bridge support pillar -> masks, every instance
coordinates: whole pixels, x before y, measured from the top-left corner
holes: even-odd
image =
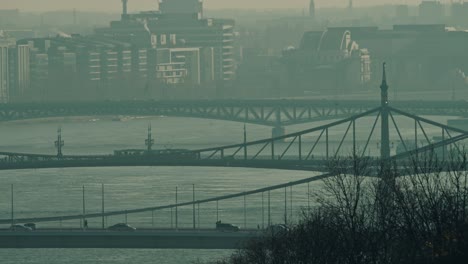
[[[272,138],[280,137],[285,135],[286,133],[285,127],[281,126],[276,126],[272,128]]]

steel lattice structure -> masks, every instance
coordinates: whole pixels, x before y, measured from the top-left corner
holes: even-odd
[[[220,100],[214,101],[208,100],[206,101],[145,101],[81,103],[13,104],[0,105],[0,121],[7,121],[25,119],[74,116],[102,116],[106,115],[115,116],[121,115],[126,116],[165,116],[198,118],[231,121],[277,127],[335,119],[342,119],[374,109],[379,103],[375,101],[353,101],[347,100],[339,101],[317,100]],[[418,115],[468,116],[468,102],[463,101],[449,102],[421,101],[404,101],[393,103],[393,107]]]

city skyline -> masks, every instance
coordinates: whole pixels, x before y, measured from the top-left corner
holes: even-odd
[[[74,8],[79,10],[119,12],[121,9],[121,4],[119,0],[102,0],[98,2],[90,0],[80,0],[79,3],[71,0],[44,0],[39,2],[34,0],[18,0],[8,3],[0,3],[0,9],[20,9],[26,11],[45,11],[64,10]],[[309,0],[289,0],[285,1],[277,0],[258,0],[254,2],[246,0],[239,0],[235,2],[227,0],[205,0],[204,5],[206,9],[247,9],[251,8],[256,9],[294,9],[307,8],[309,4]],[[353,0],[353,6],[365,6],[391,4],[404,4],[415,5],[421,2],[421,0],[379,0],[378,2],[370,0]],[[129,3],[129,12],[145,10],[157,9],[157,0],[131,0]],[[316,0],[316,8],[333,7],[344,7],[348,6],[348,0]],[[442,3],[447,3],[450,1],[441,0]]]

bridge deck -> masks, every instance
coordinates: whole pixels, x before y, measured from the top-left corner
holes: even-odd
[[[84,102],[50,103],[8,104],[0,106],[0,121],[6,121],[28,119],[73,116],[103,116],[107,115],[114,116],[166,116],[199,118],[249,123],[276,127],[334,119],[341,119],[367,111],[380,105],[379,101],[323,100],[296,100],[215,100],[193,101],[141,101],[103,102]],[[418,115],[441,115],[468,116],[468,103],[464,101],[439,102],[433,101],[401,101],[392,103],[393,106]]]
[[[296,160],[231,160],[227,159],[193,160],[148,160],[142,159],[138,160],[134,159],[130,159],[126,160],[122,159],[118,159],[96,160],[90,159],[88,160],[57,160],[32,162],[4,163],[0,163],[0,170],[36,169],[49,168],[62,168],[85,167],[133,167],[168,166],[201,167],[239,167],[248,168],[271,169],[299,170],[308,171],[323,171],[327,169],[325,160],[312,160],[300,162]]]
[[[236,249],[242,247],[248,240],[259,236],[260,233],[251,231],[237,232],[225,232],[201,230],[187,231],[164,231],[144,230],[132,232],[89,231],[46,231],[20,232],[4,231],[0,233],[0,248],[124,248],[179,249]]]

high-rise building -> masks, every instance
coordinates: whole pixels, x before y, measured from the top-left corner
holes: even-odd
[[[49,58],[47,53],[43,53],[36,49],[31,51],[31,65],[30,69],[31,73],[31,83],[30,92],[26,98],[36,101],[47,101],[49,94],[48,87],[49,87],[48,83],[49,77]]]
[[[8,103],[9,101],[9,66],[10,68],[9,61],[9,47],[6,45],[1,45],[0,43],[0,103]]]
[[[18,45],[16,48],[16,59],[15,57],[16,65],[16,80],[17,84],[15,93],[14,93],[16,97],[22,97],[25,93],[30,87],[30,49],[29,45]]]

